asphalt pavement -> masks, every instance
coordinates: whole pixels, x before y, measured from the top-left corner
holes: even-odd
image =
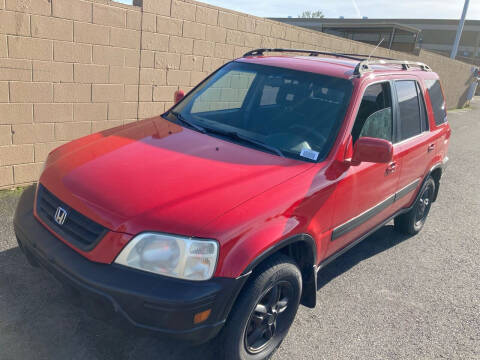
[[[449,112],[449,119],[453,132],[449,155],[451,161],[442,181],[439,198],[433,206],[423,232],[413,238],[397,234],[389,224],[325,268],[319,275],[318,303],[316,309],[301,308],[287,338],[273,360],[313,359],[480,359],[480,99],[476,99],[471,109]],[[0,194],[0,359],[40,359],[57,360],[76,359],[101,360],[139,359],[146,360],[215,359],[215,342],[197,347],[192,347],[146,334],[135,333],[122,326],[112,325],[92,318],[74,303],[76,299],[44,271],[30,267],[16,245],[11,220],[20,193],[4,192]]]

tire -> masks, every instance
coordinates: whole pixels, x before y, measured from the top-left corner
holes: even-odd
[[[397,216],[394,220],[394,227],[399,232],[408,235],[416,235],[421,231],[425,223],[431,207],[435,194],[436,185],[434,179],[429,176],[420,190],[420,195],[411,210],[404,214]]]
[[[301,273],[294,261],[285,255],[277,254],[258,266],[240,294],[218,339],[220,354],[220,359],[237,360],[259,360],[270,359],[281,344],[288,332],[297,312],[302,291],[302,278]],[[275,303],[274,308],[269,305]]]

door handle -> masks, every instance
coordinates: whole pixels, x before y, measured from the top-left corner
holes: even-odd
[[[426,151],[430,152],[434,150],[435,148],[435,144],[431,144],[428,146],[428,150]]]
[[[388,166],[386,170],[386,175],[388,175],[395,172],[397,168],[397,163],[395,162],[391,162]]]

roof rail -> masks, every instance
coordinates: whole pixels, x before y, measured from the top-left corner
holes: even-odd
[[[424,63],[418,62],[414,62],[402,60],[369,60],[367,59],[362,61],[357,65],[355,69],[354,74],[360,76],[364,73],[372,70],[371,65],[401,65],[403,70],[407,70],[411,67],[417,67],[424,71],[432,71],[430,67]]]
[[[362,61],[366,59],[361,58],[352,54],[347,54],[328,52],[317,51],[313,50],[299,49],[295,49],[273,48],[261,48],[259,49],[251,50],[243,55],[243,57],[252,56],[262,56],[266,52],[279,52],[302,53],[307,53],[311,56],[326,55],[335,57],[339,57],[353,60]]]

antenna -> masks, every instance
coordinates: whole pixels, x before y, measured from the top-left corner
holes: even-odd
[[[383,42],[384,42],[385,38],[383,36],[380,41],[374,49],[373,49],[368,58],[368,62],[374,53]]]

